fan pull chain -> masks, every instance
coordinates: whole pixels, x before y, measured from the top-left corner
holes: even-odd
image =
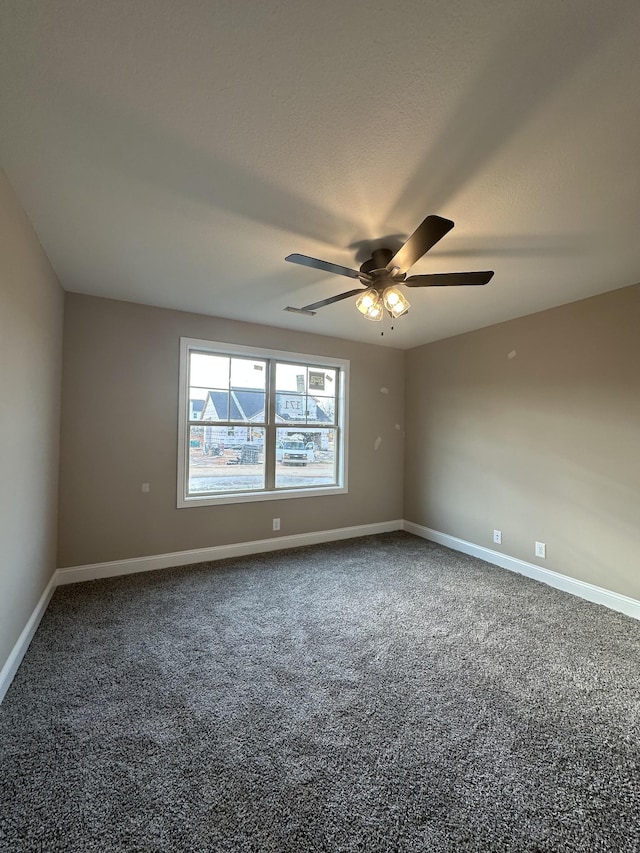
[[[384,336],[384,325],[386,321],[386,317],[383,311],[382,322],[382,327],[381,336]],[[393,323],[390,327],[390,331],[394,331],[394,326]]]

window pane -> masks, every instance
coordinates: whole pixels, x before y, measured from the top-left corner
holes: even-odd
[[[336,370],[325,368],[315,368],[311,366],[308,369],[308,377],[307,390],[309,394],[327,396],[335,396],[336,392]]]
[[[240,389],[231,389],[231,395],[229,420],[249,422],[265,422],[265,393],[260,391],[255,391]]]
[[[230,379],[231,388],[238,389],[255,390],[264,392],[266,385],[266,362],[261,360],[238,358],[231,358]]]
[[[190,407],[194,412],[198,411],[194,419],[206,421],[213,421],[228,420],[229,416],[229,391],[217,389],[211,390],[190,387]],[[199,402],[198,397],[204,397]]]
[[[276,488],[296,488],[333,485],[337,483],[336,458],[335,448],[337,431],[332,429],[312,429],[303,428],[297,431],[290,428],[278,428],[276,448]]]
[[[308,422],[327,423],[335,423],[335,398],[331,397],[318,397],[314,396],[308,398],[307,408],[308,412]]]
[[[190,375],[189,379],[190,385],[207,389],[212,388],[229,389],[229,379],[230,361],[229,357],[202,353],[192,352],[190,356]]]
[[[232,427],[220,425],[190,426],[188,481],[188,494],[193,495],[205,493],[238,492],[260,490],[265,488],[264,461],[264,428],[252,427]]]
[[[307,400],[306,395],[289,392],[278,392],[276,395],[276,415],[278,420],[287,421],[292,421],[298,423],[306,423],[306,410]]]
[[[276,391],[281,391],[296,392],[300,394],[305,394],[307,387],[307,369],[304,365],[288,364],[278,362],[276,365]]]
[[[205,396],[201,389],[195,388],[189,388],[189,401],[188,420],[201,420],[205,402],[204,396]]]

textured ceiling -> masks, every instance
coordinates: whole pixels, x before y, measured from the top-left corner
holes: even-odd
[[[68,290],[406,348],[640,281],[640,4],[635,0],[348,0],[181,0],[4,0],[0,52],[0,159],[64,288]],[[299,306],[351,289],[352,281],[283,262],[286,254],[297,252],[356,267],[376,245],[398,246],[428,213],[453,218],[457,227],[412,268],[413,274],[494,268],[495,276],[487,287],[411,290],[412,310],[380,338],[380,325],[364,320],[349,299],[325,308],[312,318],[283,312],[285,305]]]

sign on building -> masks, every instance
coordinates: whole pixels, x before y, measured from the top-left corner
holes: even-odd
[[[311,391],[316,390],[325,390],[325,377],[324,372],[309,371],[309,388]]]

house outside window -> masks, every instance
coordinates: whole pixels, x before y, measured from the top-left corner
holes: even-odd
[[[178,507],[343,493],[347,492],[347,406],[349,362],[346,360],[181,338],[180,374],[178,478]]]

